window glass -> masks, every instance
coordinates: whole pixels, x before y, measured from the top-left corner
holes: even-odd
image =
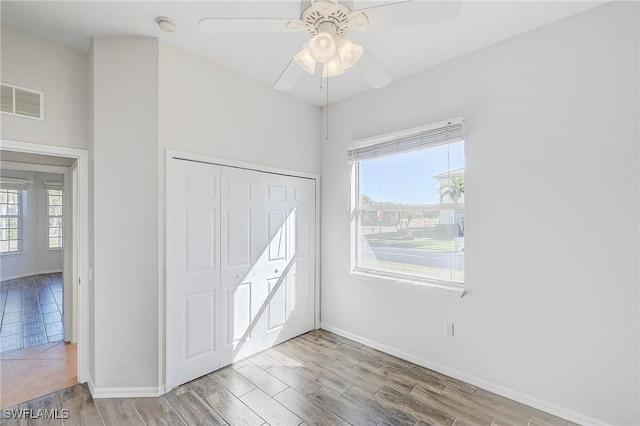
[[[432,281],[456,285],[464,283],[464,140],[400,154],[360,161],[356,164],[359,201],[355,230],[355,271],[418,281]]]
[[[21,229],[21,211],[22,191],[18,190],[4,189],[0,189],[0,253],[20,252],[22,248]]]
[[[48,228],[48,246],[50,249],[55,248],[63,248],[63,220],[62,222],[63,208],[62,204],[63,198],[63,194],[61,189],[47,189]]]

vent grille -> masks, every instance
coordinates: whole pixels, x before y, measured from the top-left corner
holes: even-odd
[[[12,115],[28,118],[44,120],[44,92],[33,90],[6,84],[1,84],[1,112]]]
[[[0,96],[1,112],[14,114],[14,94],[13,87],[2,85],[0,90]]]

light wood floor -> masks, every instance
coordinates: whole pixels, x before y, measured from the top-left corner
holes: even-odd
[[[86,385],[77,385],[12,408],[69,410],[63,425],[84,425],[266,425],[443,425],[572,425],[567,421],[386,354],[325,331],[314,331],[181,386],[159,398],[92,399]]]
[[[0,355],[0,407],[4,408],[20,402],[27,401],[73,385],[77,383],[77,366],[76,345],[59,342],[41,345],[6,353]]]

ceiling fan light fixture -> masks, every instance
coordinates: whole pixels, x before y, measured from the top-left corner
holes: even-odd
[[[337,44],[337,55],[340,60],[343,69],[348,69],[352,67],[361,59],[364,50],[362,46],[350,39],[345,37],[340,39]]]
[[[309,43],[309,52],[312,58],[317,62],[322,63],[326,63],[336,56],[336,44],[330,34],[323,32],[313,37]]]
[[[309,45],[307,42],[294,57],[295,62],[305,71],[311,74],[315,73],[316,62],[310,53]]]
[[[322,76],[324,78],[328,77],[332,77],[340,75],[344,73],[344,68],[341,64],[339,59],[337,56],[332,59],[324,64]]]

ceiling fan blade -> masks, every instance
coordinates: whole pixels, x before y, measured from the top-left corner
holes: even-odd
[[[203,32],[214,34],[243,33],[263,33],[284,32],[295,31],[288,24],[297,20],[287,19],[255,18],[205,18],[200,21],[200,27]]]
[[[295,84],[299,79],[304,72],[304,70],[298,66],[292,58],[289,62],[276,81],[273,86],[275,90],[282,91],[290,90]]]
[[[381,88],[389,84],[393,79],[384,68],[368,51],[364,50],[361,60],[364,80],[373,88]]]
[[[374,30],[394,27],[415,26],[427,24],[447,22],[455,18],[459,15],[461,8],[461,0],[445,0],[441,1],[421,0],[406,0],[358,10],[367,14],[369,21],[369,30]]]

